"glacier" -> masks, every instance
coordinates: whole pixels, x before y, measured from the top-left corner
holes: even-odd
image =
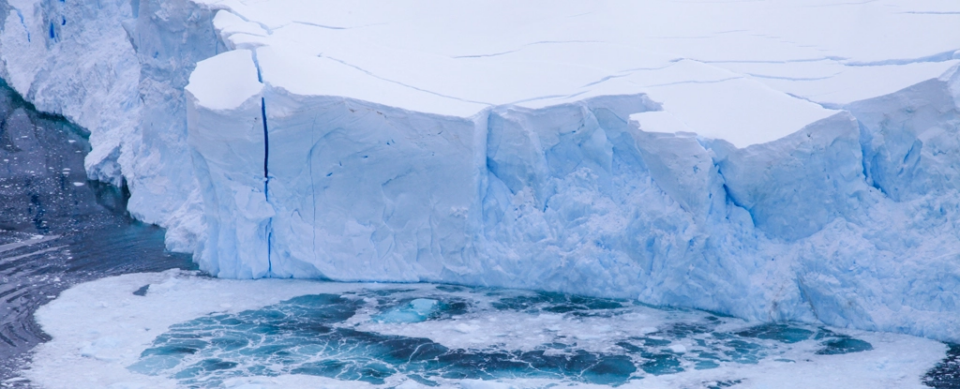
[[[41,110],[59,114],[90,130],[93,149],[85,164],[90,176],[131,188],[130,213],[139,219],[166,227],[168,248],[192,253],[203,270],[223,278],[316,278],[343,281],[432,282],[523,288],[639,300],[649,304],[704,309],[754,320],[822,322],[833,326],[898,332],[960,342],[960,33],[960,9],[953,1],[880,1],[858,4],[827,0],[767,3],[591,2],[376,2],[348,4],[296,1],[193,0],[72,2],[1,0],[0,76]]]

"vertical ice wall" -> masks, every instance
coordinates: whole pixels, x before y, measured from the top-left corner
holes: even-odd
[[[88,177],[120,186],[126,184],[131,190],[129,210],[137,219],[167,227],[169,248],[180,251],[192,251],[200,233],[201,205],[186,145],[186,110],[183,89],[196,62],[226,50],[212,26],[213,11],[187,0],[162,1],[156,0],[56,1],[0,0],[0,60],[0,76],[40,110],[61,115],[89,131],[93,149],[85,161]]]
[[[90,177],[120,185],[123,171],[117,159],[124,151],[123,144],[133,138],[131,129],[137,126],[140,108],[138,85],[140,66],[137,56],[121,23],[135,18],[129,1],[117,0],[98,2],[83,2],[3,0],[0,4],[2,22],[0,34],[0,76],[39,110],[62,115],[90,131],[93,149],[87,158],[86,165]]]
[[[953,265],[960,257],[960,213],[956,185],[958,173],[957,71],[887,96],[860,102],[777,141],[743,148],[693,135],[648,133],[629,121],[630,114],[661,109],[644,95],[607,96],[538,109],[503,106],[487,108],[468,118],[416,112],[350,98],[312,94],[299,82],[292,82],[269,49],[239,50],[202,62],[190,84],[190,143],[205,198],[207,237],[198,257],[205,269],[224,277],[317,277],[339,280],[430,281],[531,288],[609,296],[634,297],[655,304],[698,307],[760,320],[817,320],[834,325],[905,332],[945,339],[958,339],[960,274]],[[241,76],[215,70],[228,68],[246,68]]]
[[[190,161],[190,154],[187,144],[186,98],[183,90],[197,62],[227,50],[213,27],[212,20],[215,11],[188,0],[148,0],[136,4],[136,19],[125,23],[140,64],[139,86],[141,106],[134,139],[128,141],[131,152],[123,154],[120,160],[121,165],[131,173],[125,175],[133,193],[127,208],[137,219],[167,227],[167,248],[175,251],[193,252],[202,230],[202,202]]]
[[[182,92],[196,62],[230,49],[256,48],[255,42],[225,45],[213,25],[213,10],[186,0],[76,2],[0,0],[0,75],[40,109],[61,114],[91,130],[94,149],[86,163],[90,176],[120,184],[124,176],[133,193],[129,210],[140,219],[167,226],[170,248],[197,252],[197,260],[211,273],[234,277],[323,277],[346,280],[438,281],[534,288],[611,296],[638,297],[649,303],[705,308],[749,318],[819,320],[836,325],[907,332],[957,340],[960,245],[958,98],[960,87],[956,70],[887,96],[834,106],[847,111],[810,125],[779,141],[742,148],[688,134],[659,134],[628,121],[631,113],[658,109],[658,104],[638,94],[588,99],[534,110],[510,105],[477,108],[463,103],[467,114],[427,114],[370,102],[400,84],[386,78],[369,100],[304,92],[261,69],[252,53],[242,50],[215,57],[243,74],[225,74],[223,65],[202,78],[223,81],[212,91],[231,92],[238,102],[218,107],[200,91]],[[217,16],[238,35],[270,34],[266,27],[224,11]],[[437,94],[424,91],[413,99],[436,104]],[[357,77],[344,84],[351,89],[376,77]],[[298,24],[298,30],[327,27]]]
[[[204,269],[212,274],[245,278],[269,276],[269,221],[275,213],[266,201],[264,126],[263,122],[261,86],[250,52],[246,50],[235,50],[208,60],[208,66],[199,68],[193,73],[192,78],[206,80],[208,88],[198,88],[194,82],[187,90],[187,98],[192,101],[201,98],[219,100],[219,104],[200,109],[193,104],[188,105],[188,121],[192,129],[189,138],[193,162],[203,195],[205,214],[206,236],[195,257]],[[198,128],[221,128],[225,131],[197,131]]]

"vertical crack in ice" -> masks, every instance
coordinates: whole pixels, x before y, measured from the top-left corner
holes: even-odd
[[[870,161],[873,157],[875,153],[870,146],[872,136],[863,122],[859,119],[857,119],[859,134],[859,140],[861,151],[861,159],[862,175],[867,185],[876,189],[886,197],[891,197],[878,182],[874,179]]]
[[[267,119],[265,96],[261,93],[261,118],[263,129],[264,151],[263,163],[264,185],[264,194],[266,203],[270,205],[269,186],[270,177],[269,172],[269,154],[270,150],[269,141],[268,118]],[[272,277],[272,223],[273,219],[272,217],[267,220],[265,228],[267,251],[267,262],[268,266],[267,273],[267,277]],[[252,51],[252,60],[256,69],[258,82],[263,83],[262,71],[258,60],[256,51]]]
[[[265,184],[264,190],[265,196],[269,199],[268,185],[269,181],[269,144],[268,125],[265,104],[265,98],[261,97],[261,111],[263,127],[264,143],[264,159],[263,164]]]
[[[726,182],[726,179],[722,172],[722,170],[719,164],[715,164],[716,170],[721,180],[722,184],[722,188],[725,196],[728,201],[735,206],[739,207],[750,212],[750,210],[740,203],[734,196]]]
[[[264,144],[264,160],[263,164],[264,172],[264,191],[266,202],[270,204],[269,189],[269,183],[270,179],[269,174],[269,145],[268,124],[266,110],[265,98],[261,96],[261,111],[263,128]],[[266,229],[267,237],[267,247],[268,277],[272,275],[272,218],[270,218],[267,223]],[[259,66],[257,66],[258,72],[258,79],[260,76]]]
[[[314,150],[315,152],[317,146],[316,133],[316,123],[320,115],[318,112],[314,118],[310,128],[311,138],[311,147],[307,161],[311,183],[312,207],[312,228],[311,228],[313,235],[312,239],[313,249],[313,254],[316,255],[317,225],[317,213],[316,204],[317,206],[316,195],[315,178],[313,170]]]
[[[30,42],[32,41],[30,31],[28,27],[25,22],[25,20],[23,14],[19,9],[15,8],[13,8],[17,15],[21,24],[21,25],[24,29],[27,37],[27,41]]]

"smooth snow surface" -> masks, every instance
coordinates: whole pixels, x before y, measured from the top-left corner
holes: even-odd
[[[217,387],[254,389],[301,387],[416,388],[532,388],[536,387],[707,388],[922,388],[921,375],[943,358],[945,347],[938,342],[908,336],[793,324],[763,325],[697,311],[654,309],[632,301],[510,290],[425,284],[407,285],[326,283],[290,280],[222,280],[199,277],[180,271],[111,277],[74,287],[37,312],[38,321],[54,338],[38,348],[28,377],[48,389]],[[378,320],[405,309],[424,313],[418,320]]]
[[[591,96],[645,93],[701,136],[724,139],[739,147],[773,141],[836,112],[818,105],[837,106],[889,93],[942,74],[959,60],[958,15],[922,13],[932,8],[952,9],[949,2],[880,1],[860,4],[838,1],[729,2],[692,2],[670,1],[641,2],[605,1],[586,3],[570,1],[508,2],[373,2],[346,5],[284,0],[250,2],[198,0],[224,9],[214,22],[228,46],[240,48],[270,47],[272,52],[286,52],[281,60],[263,64],[266,83],[298,94],[342,96],[419,112],[466,117],[480,106],[514,105],[535,108],[577,101]],[[392,83],[397,88],[385,88],[381,83]]]
[[[86,162],[92,176],[130,184],[132,215],[168,227],[167,245],[193,254],[203,270],[224,278],[324,278],[343,281],[425,281],[525,288],[640,300],[652,304],[703,308],[753,320],[794,320],[960,341],[960,28],[960,5],[952,0],[809,1],[448,1],[377,1],[355,2],[208,0],[57,2],[0,0],[6,18],[0,33],[0,75],[41,109],[60,113],[91,130],[94,150]]]
[[[190,83],[185,89],[199,100],[217,102],[209,106],[209,108],[223,110],[235,109],[248,99],[260,93],[263,85],[258,82],[258,70],[252,61],[252,53],[247,50],[231,51],[202,62],[197,67],[191,75]]]

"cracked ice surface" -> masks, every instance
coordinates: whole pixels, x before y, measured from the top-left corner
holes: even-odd
[[[246,2],[237,0],[210,2],[222,8],[214,22],[230,47],[263,49],[282,54],[276,72],[266,68],[266,83],[302,94],[345,96],[414,111],[467,117],[485,106],[512,105],[535,108],[567,103],[594,96],[645,93],[684,126],[658,127],[657,131],[691,131],[710,138],[724,139],[739,147],[776,140],[808,124],[836,113],[834,109],[851,102],[887,94],[942,74],[960,59],[955,15],[923,13],[953,10],[948,2],[877,1],[860,4],[839,1],[737,2],[559,2],[514,4],[510,2],[392,2],[343,5],[293,1]],[[380,83],[393,83],[398,91],[382,92]]]

